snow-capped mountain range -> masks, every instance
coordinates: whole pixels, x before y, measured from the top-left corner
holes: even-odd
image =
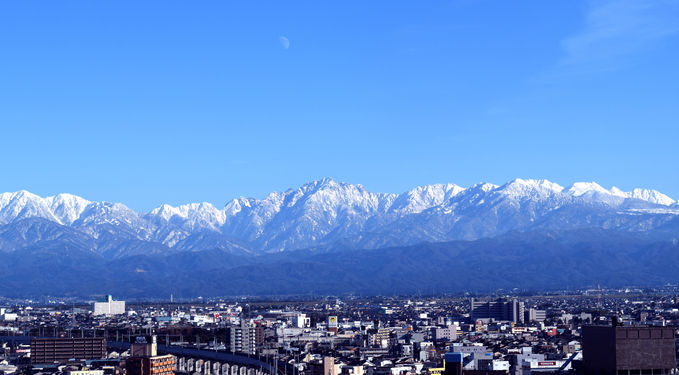
[[[326,178],[283,192],[273,192],[261,200],[243,197],[231,200],[221,209],[209,203],[192,203],[175,207],[165,204],[147,213],[138,213],[120,203],[94,202],[69,194],[61,194],[43,198],[26,191],[0,194],[0,251],[10,252],[33,246],[51,246],[66,243],[111,257],[139,254],[218,249],[237,254],[252,254],[309,248],[376,248],[463,239],[468,240],[495,236],[512,230],[525,231],[556,229],[601,228],[635,232],[654,230],[674,230],[679,214],[679,202],[655,190],[639,189],[625,192],[615,187],[608,190],[593,182],[574,184],[566,188],[550,181],[517,179],[500,186],[483,182],[466,188],[451,183],[420,186],[400,194],[374,193],[360,185],[339,182]]]

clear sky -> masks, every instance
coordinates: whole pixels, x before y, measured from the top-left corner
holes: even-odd
[[[67,191],[92,200],[120,201],[141,212],[163,203],[178,204],[205,200],[219,206],[240,195],[262,198],[272,190],[282,190],[325,177],[362,184],[372,191],[401,192],[420,184],[451,182],[466,186],[482,181],[500,184],[515,178],[545,178],[566,186],[575,181],[596,181],[608,188],[653,187],[679,200],[679,0],[577,1],[573,0],[497,1],[470,0],[448,1],[23,1],[1,2],[0,8],[0,191],[28,190],[44,196]]]

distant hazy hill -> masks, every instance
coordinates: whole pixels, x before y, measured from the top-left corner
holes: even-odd
[[[92,202],[66,193],[44,199],[25,191],[0,194],[0,295],[115,293],[123,295],[202,295],[340,293],[375,293],[474,290],[515,287],[525,288],[579,286],[593,283],[640,284],[675,282],[679,281],[669,269],[679,266],[676,256],[679,233],[679,204],[658,191],[638,189],[626,193],[616,188],[608,190],[594,183],[577,183],[565,188],[545,180],[515,180],[500,186],[484,183],[464,189],[454,184],[421,186],[399,195],[369,192],[364,187],[326,179],[309,183],[297,189],[271,193],[265,199],[235,198],[219,210],[207,202],[173,207],[165,204],[147,213],[137,213],[120,203]]]
[[[495,238],[472,241],[457,241],[381,249],[320,252],[316,250],[304,250],[259,256],[236,256],[220,250],[165,254],[134,255],[110,259],[74,246],[55,243],[51,246],[25,248],[22,253],[0,253],[0,296],[66,295],[83,296],[108,292],[127,297],[167,297],[171,293],[178,297],[252,295],[386,294],[472,291],[480,293],[489,293],[500,288],[507,290],[515,288],[533,290],[594,286],[598,282],[608,287],[633,285],[654,286],[678,282],[676,271],[679,261],[679,246],[676,240],[639,237],[628,233],[600,230],[579,230],[567,232],[509,233]]]

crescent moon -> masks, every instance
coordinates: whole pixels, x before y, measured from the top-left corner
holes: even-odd
[[[288,49],[290,45],[290,42],[287,37],[283,36],[281,36],[280,39],[281,45],[282,45],[284,49]]]

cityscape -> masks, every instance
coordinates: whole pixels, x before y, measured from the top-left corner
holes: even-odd
[[[0,375],[679,375],[679,0],[227,0],[176,1],[170,0],[0,0]]]
[[[457,296],[365,297],[267,300],[249,299],[174,302],[171,298],[151,303],[120,301],[109,295],[89,304],[53,300],[49,303],[12,302],[0,310],[0,334],[2,342],[2,371],[6,374],[30,372],[36,374],[199,374],[203,375],[242,374],[424,375],[457,374],[517,375],[544,374],[667,374],[675,372],[677,355],[676,332],[679,321],[679,286],[653,290],[632,289],[564,291],[535,296],[499,295],[482,297]]]

